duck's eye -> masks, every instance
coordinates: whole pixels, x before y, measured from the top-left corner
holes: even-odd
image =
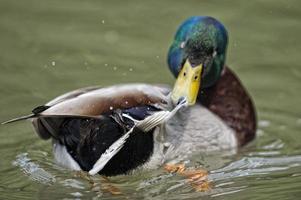
[[[185,73],[184,71],[183,76],[186,76],[186,72]]]
[[[194,80],[197,80],[198,78],[197,74],[195,77],[194,75]]]

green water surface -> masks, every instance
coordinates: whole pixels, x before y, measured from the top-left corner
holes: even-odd
[[[124,193],[120,196],[92,191],[88,182],[61,168],[54,163],[51,151],[51,142],[40,140],[33,130],[29,122],[21,122],[0,127],[0,199],[182,199],[301,199],[301,93],[301,44],[301,1],[293,0],[186,0],[144,1],[138,0],[126,1],[84,0],[0,0],[0,121],[28,113],[33,107],[45,103],[50,99],[69,90],[92,85],[108,85],[120,83],[139,82],[173,84],[174,79],[167,68],[166,54],[177,26],[188,17],[195,15],[210,15],[222,21],[229,31],[230,39],[227,58],[227,63],[238,75],[252,96],[257,108],[259,121],[257,139],[234,155],[224,155],[222,151],[211,155],[199,155],[191,162],[210,171],[210,178],[213,183],[213,189],[207,192],[196,192],[182,177],[167,174],[161,169],[137,173],[130,176],[113,177],[110,181]]]

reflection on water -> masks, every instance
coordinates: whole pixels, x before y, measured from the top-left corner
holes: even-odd
[[[123,193],[120,197],[96,190],[88,181],[56,165],[53,160],[50,142],[41,140],[34,134],[30,123],[23,122],[0,127],[0,199],[98,199],[142,198],[151,199],[198,199],[202,197],[208,199],[298,199],[301,194],[301,166],[300,131],[301,127],[300,86],[301,71],[300,42],[300,2],[292,0],[282,1],[217,1],[138,1],[89,1],[67,0],[60,1],[32,0],[25,1],[4,0],[0,1],[0,94],[0,122],[27,113],[34,107],[66,91],[91,85],[106,85],[129,82],[140,82],[173,84],[173,78],[167,68],[165,57],[167,49],[178,24],[190,15],[211,15],[221,20],[228,27],[230,38],[227,63],[239,76],[254,98],[258,112],[259,121],[256,141],[241,149],[235,154],[220,152],[197,155],[187,162],[190,167],[207,169],[214,188],[207,192],[196,192],[183,177],[167,173],[162,169],[147,171],[138,171],[132,175],[114,177],[110,178],[111,184],[120,189]],[[100,177],[93,178],[102,184]]]
[[[279,154],[270,153],[276,149],[280,150],[281,145],[279,140],[261,147],[266,151],[249,152],[242,155],[234,156],[238,158],[226,158],[214,157],[210,159],[206,158],[202,160],[197,160],[200,158],[194,158],[202,165],[192,165],[197,168],[202,168],[215,159],[226,160],[221,164],[225,166],[210,171],[209,179],[213,186],[211,190],[207,192],[196,192],[189,184],[188,180],[174,174],[166,173],[162,170],[151,172],[138,172],[133,175],[114,177],[110,179],[111,183],[118,187],[124,195],[130,198],[145,197],[168,198],[172,199],[184,194],[188,195],[187,199],[203,196],[219,197],[236,193],[241,192],[248,189],[250,182],[245,182],[246,178],[254,181],[263,182],[260,180],[272,179],[272,177],[291,171],[289,176],[300,179],[301,156],[274,156]],[[109,199],[111,194],[106,194],[105,191],[92,189],[93,188],[86,179],[75,176],[76,172],[70,172],[43,158],[48,153],[40,151],[25,153],[18,154],[12,164],[16,166],[31,180],[37,182],[40,186],[45,185],[55,188],[65,188],[66,191],[70,191],[67,195],[78,198],[85,196],[94,197],[104,196]],[[100,177],[94,177],[94,180],[102,184]],[[38,160],[34,161],[30,156],[34,157]],[[43,169],[38,163],[44,165]],[[52,172],[45,171],[50,168]],[[55,178],[53,174],[55,174],[59,177]],[[282,191],[284,195],[287,192]]]
[[[37,164],[31,161],[29,157],[28,158],[28,153],[22,153],[16,157],[16,159],[13,163],[14,166],[16,166],[20,167],[21,171],[25,173],[31,180],[36,181],[43,184],[50,184],[55,182],[55,177],[53,176],[42,168]]]

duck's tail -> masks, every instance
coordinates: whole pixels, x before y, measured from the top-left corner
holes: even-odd
[[[41,105],[43,106],[39,106],[33,109],[31,114],[30,114],[23,116],[12,119],[1,123],[2,125],[15,122],[28,119],[36,117],[42,112],[48,109],[51,106]]]
[[[36,114],[32,114],[34,113],[27,115],[15,118],[1,123],[2,125],[11,123],[19,121],[28,119],[36,117]]]

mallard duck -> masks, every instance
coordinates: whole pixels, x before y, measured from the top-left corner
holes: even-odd
[[[225,64],[228,36],[225,27],[217,20],[211,17],[199,16],[189,18],[179,27],[168,53],[168,67],[177,79],[173,88],[167,86],[144,84],[133,84],[117,85],[103,88],[93,87],[76,90],[60,96],[42,106],[33,109],[32,114],[9,121],[10,122],[31,118],[35,130],[42,139],[52,139],[55,160],[61,165],[74,170],[92,171],[101,156],[120,138],[131,129],[131,133],[122,147],[97,173],[109,176],[129,173],[138,168],[155,168],[167,162],[182,161],[192,154],[223,149],[232,149],[242,146],[253,139],[255,135],[256,125],[255,109],[249,95],[237,77]],[[180,108],[169,120],[162,123],[153,123],[157,120],[148,120],[151,126],[144,128],[134,127],[136,121],[142,121],[158,112],[175,108],[184,99],[188,106]]]

